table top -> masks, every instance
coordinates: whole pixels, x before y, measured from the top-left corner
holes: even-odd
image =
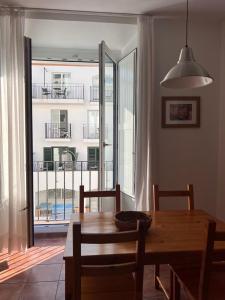
[[[189,263],[195,259],[199,260],[205,245],[206,230],[209,218],[217,221],[217,231],[225,231],[225,223],[214,218],[202,210],[194,210],[192,211],[168,211],[146,212],[145,213],[152,216],[152,223],[147,233],[146,237],[145,264],[168,263]],[[105,233],[118,231],[114,222],[114,213],[108,212],[103,213],[83,213],[85,214],[76,213],[72,215],[69,227],[64,255],[65,260],[71,259],[72,255],[72,222],[81,222],[81,228],[82,232],[95,233]],[[122,259],[131,259],[134,255],[136,250],[134,241],[131,243],[109,244],[93,245],[82,245],[82,257],[91,262],[95,261],[99,263],[106,257],[114,263],[118,262]],[[215,247],[220,256],[225,256],[225,242],[217,242]]]

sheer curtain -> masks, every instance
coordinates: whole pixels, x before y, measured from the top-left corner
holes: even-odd
[[[138,83],[137,92],[137,127],[136,150],[136,163],[135,188],[136,210],[149,210],[150,208],[152,176],[152,171],[151,173],[152,165],[151,139],[152,137],[151,133],[152,127],[152,108],[153,104],[152,87],[152,29],[153,23],[151,16],[139,16],[138,23],[138,76],[137,85]]]
[[[0,8],[0,251],[5,250],[9,252],[25,250],[27,243],[27,233],[26,210],[23,209],[26,207],[25,156],[25,109],[24,76],[24,16],[23,11],[16,9],[8,9]]]

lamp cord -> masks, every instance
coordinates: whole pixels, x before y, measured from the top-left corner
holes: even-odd
[[[188,31],[189,27],[188,29],[189,21],[189,4],[188,0],[187,0],[186,13],[186,39],[185,43],[186,41],[185,47],[188,47],[188,34],[189,32]]]

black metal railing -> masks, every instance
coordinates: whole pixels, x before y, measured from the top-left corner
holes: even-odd
[[[42,222],[51,221],[55,222],[60,221],[69,221],[71,213],[79,211],[79,186],[83,184],[86,190],[98,190],[99,166],[99,161],[35,161],[33,164],[34,192],[34,222],[38,223]],[[99,201],[98,197],[93,199],[85,199],[85,211],[99,211]],[[105,162],[106,181],[107,182],[113,183],[113,162]]]
[[[95,124],[83,124],[83,138],[86,139],[99,139],[99,125]]]
[[[32,98],[35,99],[69,99],[84,100],[84,84],[68,84],[61,86],[62,87],[56,85],[50,84],[34,84],[36,83],[32,84]]]
[[[99,161],[91,161],[93,160],[87,161],[75,161],[71,160],[69,161],[37,161],[33,162],[33,171],[36,172],[55,171],[82,171],[94,170],[98,170],[99,166]],[[107,166],[107,170],[112,170],[111,162],[106,162]]]
[[[71,137],[71,123],[45,123],[45,138],[48,139],[70,139]]]
[[[99,86],[91,86],[90,89],[90,100],[91,102],[95,102],[99,101]],[[113,100],[113,89],[111,88],[106,88],[105,91],[105,100],[109,102],[112,102]]]

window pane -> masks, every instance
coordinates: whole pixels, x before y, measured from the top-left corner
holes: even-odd
[[[118,171],[119,181],[121,186],[121,190],[125,193],[132,196],[134,195],[134,160],[135,146],[134,148],[135,140],[135,107],[134,103],[135,99],[135,87],[134,89],[135,79],[134,75],[135,69],[135,52],[132,52],[131,54],[122,60],[119,64],[119,72],[118,76],[119,84],[119,100],[118,107],[119,111],[118,138]]]
[[[112,189],[114,184],[114,178],[115,150],[114,146],[115,140],[114,130],[115,126],[114,106],[115,102],[114,85],[115,79],[116,81],[115,74],[115,64],[111,58],[107,55],[105,55],[105,80],[104,84],[105,98],[104,121],[105,119],[104,136],[104,141],[106,146],[104,148],[104,160],[105,167],[104,165],[105,170],[104,175],[105,189]]]

